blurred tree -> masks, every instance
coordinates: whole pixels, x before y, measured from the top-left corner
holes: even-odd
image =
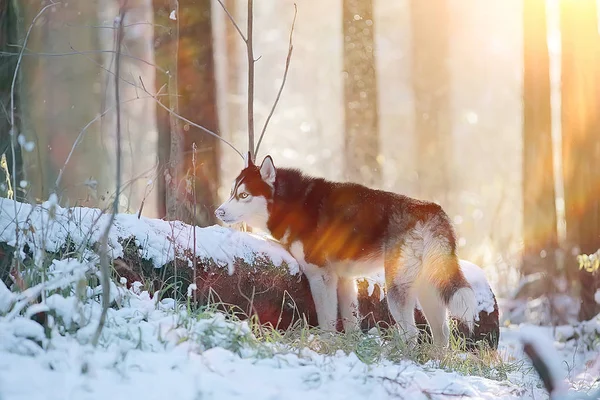
[[[15,139],[15,171],[13,171],[13,161],[11,145],[12,137],[10,133],[11,88],[18,57],[19,48],[15,46],[19,43],[22,18],[19,17],[18,2],[11,0],[0,0],[0,52],[11,53],[14,55],[0,54],[0,157],[5,154],[11,180],[14,173],[17,183],[23,179],[23,170],[21,152],[21,147]],[[20,79],[17,79],[14,93],[15,131],[18,135],[21,131],[20,127],[21,111],[19,105]],[[0,168],[0,188],[0,195],[5,196],[8,192],[7,176],[4,169]],[[10,184],[16,198],[22,198],[22,191],[17,188],[13,188]]]
[[[596,0],[565,0],[560,2],[560,8],[562,51],[561,80],[562,124],[562,153],[565,200],[566,236],[570,276],[573,280],[577,275],[577,266],[575,255],[582,253],[594,253],[600,246],[600,144],[600,37],[598,31],[597,7]],[[582,300],[579,319],[590,319],[600,310],[594,299],[595,285],[590,273],[579,271]]]
[[[421,197],[439,202],[445,207],[449,206],[447,199],[451,185],[451,145],[452,123],[450,105],[450,80],[448,63],[449,47],[449,8],[447,0],[410,0],[412,44],[412,82],[414,95],[415,119],[415,129],[417,137],[417,152],[418,192]]]
[[[343,0],[344,65],[345,145],[346,173],[348,178],[371,186],[380,184],[381,172],[381,166],[379,162],[379,138],[377,85],[374,50],[373,0]]]
[[[108,189],[104,192],[97,187],[115,189],[100,176],[104,171],[107,159],[102,157],[98,124],[90,125],[65,171],[60,184],[56,187],[57,177],[76,139],[84,127],[98,115],[100,94],[98,39],[98,11],[96,2],[57,2],[40,16],[31,31],[25,53],[30,55],[23,57],[20,72],[22,76],[19,102],[26,105],[21,107],[21,132],[27,141],[35,143],[34,151],[22,153],[28,183],[27,190],[32,199],[47,199],[50,193],[57,191],[63,205],[82,205],[96,207],[101,203],[100,197],[107,197]],[[43,7],[39,1],[33,0],[18,1],[23,19],[23,31],[27,30]],[[82,55],[46,57],[36,53],[71,54],[84,51]]]
[[[556,266],[556,250],[558,245],[552,150],[549,59],[547,41],[546,10],[545,0],[524,0],[523,5],[523,55],[524,59],[523,86],[523,210],[523,237],[524,245],[522,267],[521,271],[524,275],[541,271],[555,272]]]
[[[162,31],[155,40],[157,63],[167,70],[176,72],[170,80],[176,84],[177,113],[214,132],[218,130],[218,122],[216,106],[216,83],[214,73],[213,44],[210,0],[180,0],[175,22],[169,18],[176,2],[165,0],[154,0],[155,18],[157,24],[172,27],[169,31]],[[219,166],[218,162],[219,146],[217,139],[196,128],[185,123],[173,123],[173,119],[161,111],[158,117],[160,162],[163,167],[169,166],[168,171],[172,179],[171,183],[163,187],[167,201],[162,207],[167,218],[180,220],[201,225],[209,225],[215,222],[213,213],[217,200],[217,190],[219,182]],[[179,144],[172,140],[172,131],[180,129],[183,135],[183,142],[180,150],[172,149]],[[193,171],[192,160],[192,143],[197,145],[197,169]],[[157,75],[157,89],[165,83],[166,77]],[[191,187],[195,187],[195,193],[191,193]],[[179,30],[175,29],[175,24],[179,24]]]

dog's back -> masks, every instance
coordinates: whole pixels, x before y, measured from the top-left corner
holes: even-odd
[[[306,261],[320,265],[324,263],[376,258],[382,255],[384,247],[403,240],[403,236],[419,223],[424,223],[437,215],[444,218],[445,214],[440,206],[434,203],[422,201],[386,191],[371,189],[360,184],[332,182],[321,178],[309,177],[294,169],[278,168],[268,226],[274,237],[289,244],[299,240],[303,242]],[[455,247],[454,232],[450,224],[444,224],[445,234]]]

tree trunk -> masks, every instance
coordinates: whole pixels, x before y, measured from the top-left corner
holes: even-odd
[[[381,178],[381,166],[378,160],[379,152],[378,108],[376,70],[374,51],[374,33],[373,0],[343,0],[344,69],[345,153],[347,178],[372,186],[379,185]]]
[[[175,27],[167,34],[160,35],[159,46],[166,46],[156,51],[162,55],[156,59],[163,62],[171,56],[168,70],[177,72],[171,78],[171,93],[177,93],[171,98],[177,102],[178,114],[214,132],[218,130],[218,123],[216,105],[216,86],[214,68],[211,14],[211,0],[196,1],[182,0],[179,4],[179,11],[176,16],[177,22],[168,19],[174,6],[162,4],[157,8],[155,3],[156,18],[171,27],[178,23],[180,27],[177,35]],[[216,195],[219,182],[219,172],[218,157],[219,148],[217,139],[186,123],[175,121],[171,116],[170,131],[170,152],[168,169],[171,181],[165,188],[167,194],[166,217],[205,226],[215,223],[213,212],[217,202]],[[165,146],[164,130],[166,126],[164,113],[160,113],[159,122],[162,138],[159,142],[159,146]],[[193,169],[193,142],[197,147],[196,170]],[[172,59],[174,50],[177,55],[176,62]],[[181,131],[181,138],[177,133]],[[164,155],[160,158],[165,161]],[[160,152],[164,154],[164,148]]]
[[[567,232],[567,253],[570,264],[570,274],[572,279],[579,275],[581,286],[581,300],[580,319],[589,319],[598,312],[598,305],[594,301],[594,295],[597,284],[586,271],[577,272],[575,256],[581,253],[590,254],[600,248],[600,168],[598,164],[600,157],[600,81],[600,38],[598,32],[597,7],[596,0],[561,1],[562,73],[562,147],[563,175],[565,191],[565,212]]]
[[[178,73],[179,77],[180,111],[195,122],[214,132],[218,131],[218,122],[213,42],[210,0],[185,0],[180,2],[181,24],[185,29],[181,31]],[[184,171],[188,179],[195,179],[195,196],[190,204],[196,203],[192,221],[202,226],[215,224],[214,210],[218,205],[217,193],[219,184],[219,140],[195,127],[184,125],[185,141]],[[193,143],[197,145],[196,168],[194,172],[191,151]]]
[[[451,143],[450,80],[448,64],[449,42],[449,7],[446,0],[410,0],[412,43],[412,78],[415,112],[415,129],[417,137],[417,164],[419,195],[428,200],[439,201],[445,208],[451,184]]]
[[[4,169],[0,167],[0,196],[5,197],[11,190],[15,199],[24,199],[22,190],[13,187],[13,177],[17,184],[23,179],[23,167],[21,153],[21,148],[16,139],[10,134],[11,88],[17,62],[18,48],[13,46],[19,43],[22,21],[19,17],[18,3],[12,0],[0,0],[0,51],[14,53],[14,56],[8,56],[0,55],[0,158],[3,154],[7,162],[8,176]],[[17,79],[14,94],[14,102],[15,124],[12,131],[17,135],[21,133],[20,125],[21,109],[19,99],[20,85]],[[12,148],[13,143],[15,147],[15,158],[13,163]]]
[[[523,120],[523,237],[524,244],[522,274],[526,275],[536,272],[545,271],[556,277],[556,250],[558,245],[552,148],[549,58],[547,43],[546,11],[545,0],[525,0],[523,4],[523,34],[524,48],[523,101],[524,105]]]
[[[170,4],[169,0],[153,0],[153,6],[155,26],[154,33],[154,52],[156,64],[168,71],[173,71],[175,58],[175,51],[176,35],[175,21],[169,20],[170,10]],[[171,115],[163,108],[157,105],[156,115],[158,139],[157,144],[158,167],[156,187],[158,199],[157,205],[159,218],[167,218],[167,197],[171,192],[167,177],[169,173],[170,142],[171,134],[170,121]],[[164,87],[163,94],[167,93],[169,82],[167,73],[156,73],[155,78],[155,88],[158,90]],[[166,97],[161,97],[157,100],[167,108],[170,106],[169,101]]]
[[[22,134],[27,141],[35,143],[34,151],[22,153],[28,184],[27,190],[32,198],[38,200],[47,199],[50,193],[57,192],[63,205],[75,204],[96,207],[102,204],[101,197],[109,197],[101,188],[114,189],[104,178],[108,158],[101,148],[103,138],[99,134],[99,123],[92,123],[83,135],[81,141],[74,151],[72,159],[65,165],[68,155],[80,133],[100,112],[99,104],[103,87],[99,78],[101,57],[97,52],[99,48],[98,33],[101,29],[91,27],[99,25],[97,2],[62,2],[45,11],[32,28],[27,45],[26,53],[51,53],[55,54],[81,52],[85,55],[64,55],[59,57],[29,56],[23,58],[21,68],[23,76],[20,102],[26,101],[26,106],[21,109]],[[21,6],[24,23],[23,29],[27,30],[35,17],[43,7],[38,0],[17,1]],[[57,186],[57,178],[64,167],[64,172]]]

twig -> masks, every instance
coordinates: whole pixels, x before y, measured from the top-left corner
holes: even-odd
[[[101,244],[101,263],[102,305],[102,311],[99,323],[92,340],[93,347],[96,347],[101,333],[106,321],[107,312],[110,305],[110,274],[108,258],[108,237],[115,218],[118,212],[121,177],[121,129],[120,96],[120,86],[119,81],[121,46],[123,39],[123,23],[126,11],[127,0],[123,0],[121,6],[119,15],[115,21],[118,26],[117,32],[115,66],[115,77],[114,81],[115,87],[116,117],[116,139],[117,143],[116,174],[116,190],[112,213],[110,217],[102,237]]]
[[[229,19],[233,25],[240,35],[243,41],[247,43],[247,40],[245,36],[239,27],[234,18],[230,13],[222,1],[223,0],[217,0],[227,15]]]
[[[76,55],[93,54],[112,53],[115,51],[111,50],[93,50],[77,51],[75,50],[71,52],[54,53],[36,52],[30,52],[23,54],[23,57],[31,56],[44,57],[58,57]],[[122,57],[130,58],[134,60],[139,61],[165,74],[167,71],[156,65],[142,58],[127,54],[122,54]],[[0,51],[0,55],[9,57],[12,56],[17,56],[17,54],[10,52]],[[23,46],[19,46],[23,49],[26,48]]]
[[[194,141],[192,144],[192,151],[193,149],[192,157],[193,179],[192,183],[193,205],[193,221],[196,222],[196,207],[197,203],[196,192],[196,168],[197,146]],[[197,285],[197,264],[196,245],[197,241],[196,234],[196,228],[195,224],[192,225],[193,233],[193,283]],[[194,290],[193,295],[193,301],[197,306],[197,290]]]
[[[38,18],[48,9],[61,3],[51,3],[42,8],[33,19],[28,29],[24,39],[22,47],[19,54],[12,79],[10,93],[10,129],[9,134],[11,138],[12,171],[13,185],[12,185],[15,191],[17,190],[16,178],[16,143],[17,133],[14,125],[15,113],[14,98],[16,81],[23,56],[24,50],[29,38],[31,32]],[[17,270],[19,269],[20,263],[20,255],[17,254],[19,247],[19,230],[18,217],[15,221],[15,259],[17,263]],[[15,217],[19,216],[15,200],[14,207]]]
[[[62,181],[63,174],[66,167],[70,161],[75,149],[79,144],[83,138],[84,134],[90,126],[99,120],[105,115],[111,111],[120,104],[113,106],[108,108],[102,113],[98,115],[93,119],[86,124],[79,133],[64,163],[62,167],[59,171],[58,177],[55,182],[56,192],[59,186]],[[150,94],[149,97],[138,97],[130,99],[124,101],[119,105],[125,104],[130,102],[147,98],[152,98],[156,99],[159,95],[154,96]]]
[[[176,118],[181,120],[211,135],[220,140],[231,148],[243,159],[242,153],[229,142],[217,134],[206,128],[193,122],[186,118],[178,114],[163,104],[154,96],[147,90],[143,84],[140,76],[140,80],[142,83],[141,89],[146,93],[153,97],[157,100],[157,104],[171,115]]]
[[[288,52],[286,60],[285,68],[282,82],[277,95],[275,101],[267,118],[264,125],[255,150],[255,156],[258,154],[259,148],[267,128],[269,122],[275,110],[280,98],[285,85],[290,64],[293,50],[293,41],[292,43],[294,29],[297,15],[297,5],[298,4],[294,3],[294,15],[290,31]]]
[[[247,37],[246,41],[248,65],[248,103],[247,107],[248,121],[248,150],[250,154],[251,161],[255,161],[254,143],[254,62],[255,64],[253,49],[253,0],[248,0],[247,31]]]

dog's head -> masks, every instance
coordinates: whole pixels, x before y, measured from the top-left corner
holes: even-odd
[[[276,170],[271,157],[266,155],[260,167],[254,165],[248,153],[245,159],[245,166],[235,180],[233,184],[229,199],[216,209],[215,214],[220,220],[227,224],[232,224],[241,222],[245,222],[251,226],[258,228],[265,229],[268,221],[268,213],[267,204],[272,199],[276,174]]]

